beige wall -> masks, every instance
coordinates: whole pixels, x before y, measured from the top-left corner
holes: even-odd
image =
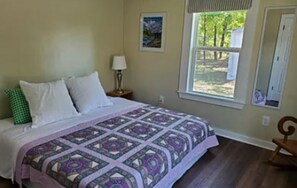
[[[282,105],[280,110],[276,110],[257,107],[250,104],[254,80],[264,10],[265,6],[286,5],[297,5],[296,0],[261,0],[257,23],[256,33],[260,33],[253,39],[253,56],[251,64],[247,104],[243,110],[239,110],[213,105],[181,99],[177,96],[182,40],[185,0],[60,0],[0,0],[0,101],[0,118],[9,116],[7,99],[2,93],[2,89],[16,86],[20,79],[39,82],[52,80],[71,75],[81,75],[89,73],[95,70],[99,71],[101,80],[106,90],[112,89],[114,84],[113,75],[110,69],[110,63],[112,55],[124,52],[127,58],[128,68],[124,73],[125,87],[133,89],[137,100],[157,105],[159,95],[165,95],[165,107],[201,116],[207,118],[212,122],[213,126],[256,138],[268,140],[277,135],[275,124],[280,117],[286,115],[292,115],[297,116],[297,88],[296,83],[297,53],[291,53]],[[141,12],[167,12],[166,44],[164,53],[143,52],[139,51],[139,18]],[[268,128],[261,126],[261,115],[269,115],[272,119],[271,124]],[[292,52],[297,52],[297,34],[295,30],[293,39]]]
[[[112,55],[123,53],[123,0],[13,0],[1,0],[0,3],[0,118],[9,116],[8,102],[2,91],[6,88],[15,87],[20,79],[38,82],[54,80],[62,77],[83,75],[95,71],[99,72],[101,81],[106,90],[114,89],[113,73],[110,68],[110,64]]]
[[[165,95],[165,107],[201,116],[209,119],[215,127],[256,138],[262,139],[270,141],[273,136],[279,135],[276,129],[276,123],[281,116],[288,115],[297,116],[297,95],[296,76],[297,65],[296,61],[297,57],[297,39],[297,32],[295,31],[293,39],[292,51],[288,68],[287,78],[281,109],[277,110],[259,107],[251,105],[251,99],[256,69],[257,58],[260,42],[260,36],[265,6],[286,5],[297,5],[296,0],[261,0],[258,16],[256,23],[256,33],[258,33],[255,38],[249,40],[254,40],[253,51],[253,56],[250,71],[247,100],[247,104],[243,110],[239,110],[198,102],[181,99],[178,96],[177,92],[179,80],[179,73],[181,54],[185,0],[124,0],[124,51],[127,58],[128,68],[125,74],[125,86],[134,90],[136,100],[154,104],[157,104],[159,95]],[[139,51],[139,18],[141,12],[167,12],[166,44],[164,53],[143,52]],[[269,127],[265,127],[261,125],[261,121],[262,115],[266,115],[271,116],[271,122]]]

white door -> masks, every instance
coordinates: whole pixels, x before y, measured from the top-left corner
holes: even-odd
[[[281,94],[283,88],[285,77],[286,68],[288,63],[288,57],[290,49],[291,35],[294,18],[294,14],[284,14],[282,16],[279,28],[275,54],[274,55],[272,68],[270,78],[268,92],[267,96],[267,100],[271,100],[278,101],[280,100]]]

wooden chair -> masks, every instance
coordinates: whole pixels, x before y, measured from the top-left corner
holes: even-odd
[[[286,117],[281,118],[278,123],[278,129],[280,133],[284,135],[284,139],[273,138],[272,142],[276,144],[278,146],[272,154],[268,161],[269,164],[280,167],[290,167],[297,168],[297,140],[291,140],[287,137],[295,133],[295,129],[296,128],[291,125],[288,126],[287,131],[284,128],[285,123],[289,122],[291,123],[293,122],[296,126],[297,122],[297,118],[289,116],[284,116]],[[289,165],[285,165],[280,163],[274,162],[274,160],[276,156],[280,156],[281,157],[289,162]],[[292,155],[290,155],[281,154],[279,150],[283,149],[289,153]]]

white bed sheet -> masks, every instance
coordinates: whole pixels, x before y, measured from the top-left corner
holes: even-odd
[[[26,144],[34,140],[63,130],[81,123],[85,122],[101,117],[111,114],[115,114],[120,112],[126,109],[132,108],[138,106],[140,103],[133,101],[128,100],[121,98],[110,98],[115,105],[97,109],[87,114],[72,118],[61,121],[56,122],[36,128],[31,128],[31,123],[26,124],[22,125],[14,126],[13,122],[11,118],[2,120],[0,120],[0,162],[1,160],[0,169],[0,176],[4,178],[11,179],[13,180],[14,176],[14,172],[15,164],[18,152],[21,147]]]
[[[6,118],[8,119],[4,119],[0,120],[0,133],[7,129],[11,128],[14,124],[14,123],[12,118]]]

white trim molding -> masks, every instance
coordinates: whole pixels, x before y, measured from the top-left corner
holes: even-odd
[[[251,145],[266,149],[271,151],[275,150],[276,146],[274,143],[270,142],[260,139],[255,138],[240,134],[236,133],[226,130],[218,128],[215,128],[213,127],[215,131],[216,135],[227,138],[233,140],[237,141]],[[287,154],[291,155],[289,153],[283,150],[281,150],[281,153]]]
[[[243,109],[245,104],[245,101],[242,101],[230,98],[231,99],[218,96],[212,95],[214,96],[206,95],[201,94],[203,93],[184,91],[178,91],[179,97],[182,98],[190,100],[197,101],[197,100],[201,102],[217,105],[224,106],[237,109]]]

